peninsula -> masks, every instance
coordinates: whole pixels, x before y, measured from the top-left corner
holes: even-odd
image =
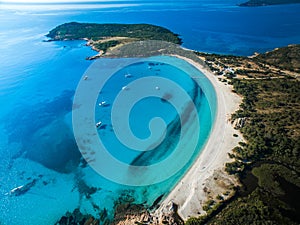
[[[239,6],[253,7],[260,6],[274,5],[285,4],[295,4],[300,3],[300,0],[250,0],[244,3],[239,4]]]
[[[50,38],[50,41],[77,40],[88,40],[87,45],[91,46],[95,50],[100,53],[96,56],[88,58],[90,59],[94,59],[106,53],[108,49],[117,48],[128,43],[138,41],[151,40],[155,40],[164,41],[176,44],[182,44],[182,40],[180,39],[178,35],[165,28],[158,26],[146,24],[107,24],[85,23],[70,22],[58,26],[49,32],[46,36]]]
[[[292,45],[261,54],[256,54],[250,57],[209,54],[197,52],[193,54],[202,64],[190,58],[174,55],[185,60],[203,72],[215,87],[218,100],[218,107],[217,118],[210,139],[192,167],[184,177],[168,195],[158,199],[152,210],[143,206],[130,203],[116,205],[115,220],[109,224],[185,224],[189,225],[214,224],[250,224],[262,224],[266,223],[275,224],[300,224],[300,218],[298,213],[300,209],[300,184],[299,180],[300,168],[299,154],[300,138],[300,54],[300,45]],[[82,24],[72,22],[61,25],[49,32],[48,36],[54,41],[84,39],[96,50],[105,54],[108,49],[122,47],[129,45],[137,40],[158,40],[181,44],[179,36],[166,29],[152,25]],[[98,219],[90,217],[87,221],[93,221]]]

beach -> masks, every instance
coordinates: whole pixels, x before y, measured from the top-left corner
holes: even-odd
[[[223,82],[219,81],[217,76],[201,65],[187,58],[180,56],[175,56],[181,59],[185,60],[203,73],[211,82],[216,92],[217,98],[217,110],[215,122],[209,138],[205,146],[192,166],[189,170],[162,202],[157,210],[151,214],[155,217],[161,218],[165,215],[168,215],[173,209],[173,203],[179,207],[177,212],[182,219],[186,220],[191,217],[196,217],[205,213],[202,207],[208,200],[214,200],[219,194],[224,199],[231,197],[229,192],[233,192],[232,187],[238,185],[237,179],[233,176],[228,175],[225,171],[225,163],[232,161],[227,154],[243,140],[240,134],[234,128],[230,120],[231,114],[237,110],[242,100],[238,95],[232,92],[232,87]],[[232,135],[237,133],[238,137]]]

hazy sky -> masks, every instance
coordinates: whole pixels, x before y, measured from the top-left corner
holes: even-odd
[[[121,0],[0,0],[0,4],[2,2],[9,3],[9,2],[13,3],[17,2],[22,3],[45,3],[49,2],[47,3],[60,2],[108,2],[119,1],[123,1]]]

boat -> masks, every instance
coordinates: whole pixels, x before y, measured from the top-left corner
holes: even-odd
[[[10,190],[9,194],[12,195],[16,195],[16,196],[20,195],[20,194],[22,191],[24,187],[24,185],[21,185],[21,186],[14,188],[11,190]]]
[[[133,76],[129,73],[128,73],[124,75],[126,79],[127,78],[131,78]]]
[[[102,124],[102,122],[100,121],[96,123],[96,128],[100,128]]]
[[[122,90],[129,90],[129,87],[125,86],[124,87],[123,85]]]
[[[38,179],[33,179],[32,181],[24,185],[19,186],[12,189],[7,193],[6,194],[6,195],[17,196],[18,196],[22,195],[26,193],[36,184],[37,180]]]
[[[156,86],[155,88],[156,90],[160,90],[160,87]]]
[[[88,78],[88,76],[84,76],[84,80],[87,80]]]
[[[107,104],[107,102],[105,101],[103,101],[99,103],[99,106],[106,106]]]

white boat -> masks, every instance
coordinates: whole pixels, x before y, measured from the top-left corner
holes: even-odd
[[[124,87],[123,85],[122,90],[129,90],[129,87],[125,86]]]
[[[160,87],[156,86],[155,88],[156,90],[160,90]]]
[[[12,195],[16,195],[14,194],[18,195],[18,194],[22,189],[24,186],[25,185],[21,185],[21,186],[14,188],[11,190],[10,190],[9,194]]]
[[[85,75],[84,80],[87,80],[88,78],[88,76],[86,76]]]
[[[129,73],[124,75],[126,79],[127,78],[131,78],[133,76]]]
[[[101,127],[102,123],[101,121],[100,121],[96,123],[96,128],[97,128]]]
[[[99,106],[106,106],[107,104],[107,102],[105,101],[103,101],[99,103]]]

